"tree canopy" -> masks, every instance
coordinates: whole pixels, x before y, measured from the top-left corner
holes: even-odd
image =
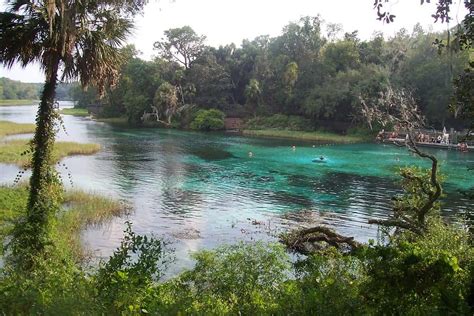
[[[388,40],[376,32],[370,40],[360,40],[357,31],[344,32],[340,26],[324,23],[320,17],[304,17],[297,21],[289,23],[283,30],[281,35],[275,37],[259,36],[252,40],[244,40],[239,48],[234,43],[216,48],[204,45],[204,36],[197,35],[189,26],[165,31],[165,39],[154,44],[160,55],[151,62],[141,60],[135,56],[122,68],[122,74],[116,90],[109,92],[105,103],[107,115],[127,115],[130,121],[138,125],[144,112],[152,113],[153,99],[158,88],[166,81],[177,88],[178,99],[184,104],[193,104],[195,108],[218,109],[231,116],[245,117],[277,114],[302,116],[312,122],[310,127],[317,127],[321,122],[335,121],[350,125],[361,121],[359,99],[361,95],[376,95],[389,86],[411,90],[431,125],[440,128],[444,125],[452,125],[458,129],[467,125],[465,120],[457,118],[447,110],[454,90],[451,82],[468,64],[469,58],[466,51],[439,53],[436,46],[431,45],[438,38],[443,37],[446,33],[435,33],[425,30],[419,25],[415,26],[412,32],[403,29]],[[127,107],[125,98],[128,94],[131,101]]]

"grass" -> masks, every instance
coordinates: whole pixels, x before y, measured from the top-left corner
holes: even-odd
[[[100,118],[96,119],[97,121],[107,123],[114,125],[124,126],[128,126],[128,121],[126,117],[113,117],[109,118]]]
[[[33,133],[35,129],[35,124],[22,124],[6,121],[0,121],[0,163],[16,164],[22,167],[28,167],[31,159],[30,155],[25,154],[30,147],[28,140],[20,139],[3,142],[1,138],[8,135],[27,133]],[[88,155],[96,153],[100,150],[100,145],[96,144],[84,144],[72,142],[56,142],[54,147],[53,156],[54,164],[66,156],[77,155]]]
[[[40,101],[34,100],[29,100],[27,99],[23,100],[14,99],[10,100],[0,100],[0,106],[5,106],[24,105],[38,105],[36,104]]]
[[[88,110],[84,108],[65,108],[60,111],[61,114],[68,115],[79,116],[84,117],[89,116]]]
[[[0,138],[5,137],[3,136],[18,134],[33,133],[35,130],[35,125],[33,124],[23,124],[6,121],[0,121]]]
[[[361,135],[341,135],[333,133],[317,131],[313,132],[295,131],[285,130],[265,129],[260,130],[242,130],[243,135],[247,136],[270,137],[278,138],[297,139],[302,140],[323,142],[340,143],[351,143],[362,142],[367,141],[367,136]]]
[[[58,215],[57,228],[62,243],[66,243],[68,247],[72,252],[75,258],[79,260],[83,258],[85,253],[80,241],[80,234],[82,230],[92,225],[99,225],[111,220],[115,216],[121,215],[128,210],[128,206],[125,204],[112,199],[95,194],[77,190],[65,192],[62,210]],[[2,247],[5,237],[9,235],[13,226],[14,221],[24,214],[26,208],[28,196],[28,189],[26,185],[14,186],[0,186],[0,248]]]
[[[13,140],[3,143],[0,142],[0,163],[15,164],[22,167],[29,167],[31,156],[27,154],[23,154],[29,149],[29,141],[20,139],[21,140]],[[84,144],[72,142],[56,142],[54,146],[53,155],[53,164],[65,157],[75,155],[90,155],[100,151],[100,145],[96,144]]]
[[[81,231],[88,227],[104,224],[109,221],[114,217],[126,213],[130,208],[124,203],[99,195],[78,190],[73,190],[66,193],[64,199],[64,205],[62,214],[60,214],[57,227],[59,234],[70,250],[75,258],[80,260],[84,258],[86,252],[82,246],[80,237]]]

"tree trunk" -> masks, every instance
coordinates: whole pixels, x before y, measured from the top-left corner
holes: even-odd
[[[22,250],[29,256],[33,256],[43,251],[45,247],[49,242],[50,229],[56,213],[59,207],[60,190],[60,184],[52,164],[52,155],[55,138],[55,121],[54,102],[59,62],[59,58],[52,57],[50,62],[46,71],[46,78],[36,119],[36,128],[32,146],[33,153],[32,160],[32,175],[30,179],[30,188],[25,227],[20,230],[20,241],[26,249]]]

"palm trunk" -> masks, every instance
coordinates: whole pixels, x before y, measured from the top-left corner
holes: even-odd
[[[41,96],[41,100],[36,119],[36,128],[33,142],[32,175],[30,179],[30,188],[26,220],[26,231],[23,231],[23,238],[24,245],[29,251],[29,255],[34,255],[43,251],[45,247],[49,242],[50,226],[59,205],[59,200],[60,194],[58,190],[59,184],[52,162],[52,155],[55,139],[54,114],[54,102],[59,62],[59,58],[53,58],[47,70],[45,85]]]

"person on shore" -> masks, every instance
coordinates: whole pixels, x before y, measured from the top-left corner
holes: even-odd
[[[458,143],[458,149],[462,152],[466,152],[468,151],[468,147],[467,143],[463,142],[462,143]]]

